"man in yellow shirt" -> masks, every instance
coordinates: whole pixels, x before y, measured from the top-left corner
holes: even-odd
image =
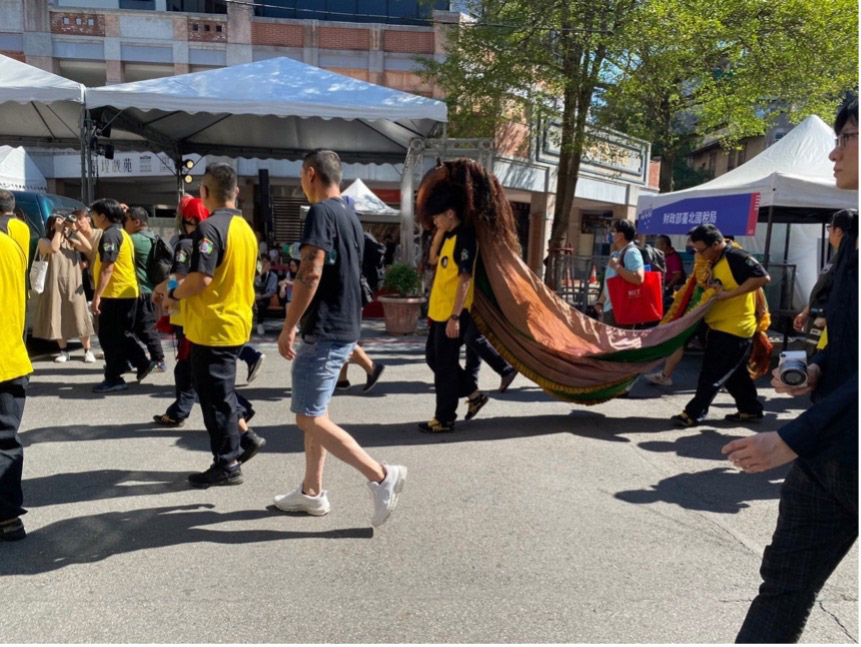
[[[770,282],[770,277],[760,263],[750,254],[726,241],[721,233],[713,224],[699,225],[689,233],[694,250],[712,264],[711,284],[719,288],[715,302],[706,314],[704,320],[708,328],[702,366],[695,395],[682,413],[670,419],[678,426],[691,427],[700,424],[706,417],[709,407],[721,388],[725,387],[735,400],[739,411],[724,417],[733,422],[754,422],[763,419],[763,408],[757,397],[757,391],[746,365],[752,348],[752,339],[757,330],[756,309],[756,292]]]
[[[4,316],[0,318],[0,336],[4,350],[0,358],[0,541],[13,541],[25,538],[25,529],[19,517],[25,513],[21,483],[23,463],[23,447],[17,433],[24,409],[28,377],[32,369],[23,340],[25,320],[27,256],[19,241],[9,235],[8,223],[0,223],[0,301],[4,310]],[[5,203],[0,203],[5,213],[8,204],[8,196]]]
[[[16,203],[14,195],[9,191],[0,189],[0,229],[16,241],[23,251],[25,256],[25,260],[29,261],[30,242],[30,231],[26,222],[16,217],[14,212]]]
[[[250,226],[236,207],[238,188],[236,171],[226,163],[208,165],[200,186],[200,198],[211,215],[201,222],[192,235],[191,256],[188,275],[179,286],[168,290],[165,305],[180,305],[185,334],[190,343],[190,358],[192,382],[199,399],[213,454],[213,463],[206,471],[189,475],[191,486],[205,488],[214,485],[237,485],[243,482],[240,460],[243,454],[239,426],[240,409],[235,388],[236,363],[240,349],[250,339],[258,243]]]
[[[137,382],[141,381],[149,375],[156,366],[156,362],[150,361],[134,335],[135,313],[139,290],[134,261],[134,248],[130,237],[122,227],[124,216],[120,203],[112,199],[100,199],[90,207],[95,225],[103,231],[94,263],[95,291],[91,307],[93,314],[98,317],[98,338],[105,356],[105,380],[93,389],[96,394],[127,390],[128,386],[122,377],[129,361],[137,370]]]

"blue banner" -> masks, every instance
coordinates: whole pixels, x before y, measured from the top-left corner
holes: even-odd
[[[723,196],[684,199],[661,207],[644,209],[637,216],[637,234],[686,234],[693,228],[701,224],[713,224],[725,235],[743,236],[755,234],[760,198],[760,193],[748,193]]]

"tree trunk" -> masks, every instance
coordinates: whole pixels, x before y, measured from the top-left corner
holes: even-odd
[[[673,192],[674,188],[674,166],[676,158],[676,151],[673,149],[666,149],[662,152],[661,159],[661,163],[659,185],[659,189],[661,193]]]

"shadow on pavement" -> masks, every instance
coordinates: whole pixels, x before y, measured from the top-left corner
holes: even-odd
[[[187,477],[190,471],[180,472],[154,471],[134,471],[107,469],[76,473],[61,473],[43,477],[25,479],[22,484],[27,507],[37,507],[83,501],[89,501],[122,497],[147,496],[189,490]]]
[[[632,504],[648,504],[660,501],[677,505],[685,509],[730,514],[734,514],[748,507],[748,501],[778,499],[780,492],[781,483],[789,468],[789,466],[759,474],[747,474],[728,467],[722,467],[695,473],[685,473],[669,477],[652,486],[648,489],[624,491],[614,494],[616,498]]]
[[[91,515],[56,522],[30,532],[24,541],[4,545],[4,557],[0,564],[0,575],[30,575],[54,571],[69,565],[99,562],[114,555],[169,546],[202,542],[225,544],[239,544],[307,538],[338,539],[369,539],[373,537],[373,529],[369,527],[337,529],[322,531],[220,530],[200,527],[231,522],[253,521],[284,515],[270,510],[251,510],[223,513],[215,512],[213,504],[191,504]]]
[[[739,435],[730,435],[724,434],[714,429],[703,429],[699,432],[677,438],[672,441],[646,441],[638,443],[638,447],[652,452],[667,453],[673,452],[681,457],[723,461],[727,460],[721,453],[721,448],[727,443],[743,437]],[[686,432],[695,430],[683,430]]]
[[[94,374],[93,381],[85,383],[51,382],[42,381],[37,379],[31,382],[27,390],[27,397],[32,398],[43,396],[53,396],[65,399],[98,400],[121,398],[125,396],[133,396],[148,395],[153,398],[166,399],[171,399],[175,398],[173,385],[156,384],[148,382],[138,384],[132,375],[127,381],[128,389],[121,391],[104,394],[93,393],[93,389],[101,380],[101,375]]]

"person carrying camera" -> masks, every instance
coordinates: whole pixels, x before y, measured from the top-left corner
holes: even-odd
[[[33,337],[57,341],[60,351],[53,361],[61,364],[69,361],[70,355],[67,349],[67,340],[79,338],[83,346],[85,363],[95,363],[96,359],[91,349],[90,339],[94,332],[92,317],[88,309],[83,286],[83,274],[79,260],[79,254],[88,255],[92,248],[88,239],[79,230],[78,221],[88,217],[85,211],[80,210],[66,216],[55,214],[50,216],[46,224],[47,237],[39,238],[38,250],[48,261],[48,271],[43,292],[36,297],[33,321]]]
[[[783,385],[776,370],[772,384],[778,392],[798,396],[810,394],[814,405],[776,432],[761,433],[726,444],[721,451],[737,467],[748,473],[759,473],[794,461],[781,489],[778,520],[771,544],[765,550],[760,571],[763,581],[735,641],[741,643],[787,643],[799,641],[818,592],[853,545],[858,536],[858,293],[857,211],[852,216],[833,269],[833,285],[824,310],[829,339],[825,348],[814,356],[808,367],[807,384],[797,388]],[[837,188],[858,190],[858,106],[856,97],[842,105],[835,123],[836,143],[828,158],[833,162]]]

